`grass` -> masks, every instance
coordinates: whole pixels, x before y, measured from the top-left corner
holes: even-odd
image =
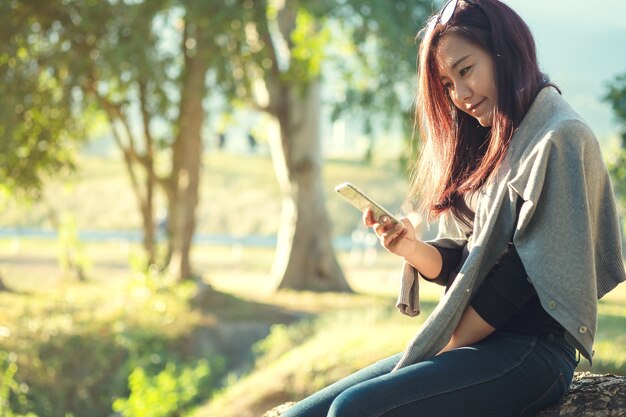
[[[238,155],[225,152],[208,153],[204,160],[200,191],[200,203],[198,209],[198,233],[230,234],[236,236],[251,235],[273,235],[277,232],[280,209],[280,196],[270,157],[265,155]],[[24,205],[11,200],[0,202],[3,211],[0,226],[49,227],[49,211],[71,213],[76,219],[78,228],[82,230],[104,229],[123,230],[137,230],[140,222],[137,206],[121,160],[92,157],[82,157],[79,161],[79,171],[70,181],[49,181],[46,186],[45,201],[32,204],[25,209]],[[360,221],[360,214],[335,194],[334,188],[339,182],[350,181],[361,186],[381,203],[393,210],[399,210],[407,183],[401,174],[397,162],[384,160],[375,161],[370,165],[358,160],[327,160],[323,167],[324,188],[327,198],[326,206],[334,226],[334,233],[339,236],[349,235]],[[156,200],[157,211],[163,211],[165,206],[162,194],[158,192]]]
[[[12,240],[0,240],[0,254],[13,249],[12,262],[3,266],[5,282],[17,292],[0,294],[0,325],[10,332],[0,333],[0,345],[9,350],[28,353],[27,345],[45,344],[64,334],[82,334],[85,327],[99,334],[126,334],[133,329],[152,334],[163,333],[176,346],[185,345],[184,340],[199,327],[211,326],[223,320],[246,320],[263,318],[276,323],[269,337],[255,347],[256,366],[243,376],[234,374],[227,379],[229,385],[220,391],[211,402],[195,411],[194,416],[259,416],[260,412],[284,401],[298,399],[376,360],[401,351],[440,297],[441,289],[434,285],[423,285],[424,314],[416,319],[402,316],[394,310],[399,263],[392,255],[378,250],[375,261],[365,262],[347,252],[337,254],[355,294],[323,294],[308,292],[272,292],[273,284],[268,278],[273,248],[237,248],[217,246],[197,246],[194,255],[205,274],[205,281],[223,294],[219,300],[208,299],[202,309],[191,309],[184,301],[190,294],[158,291],[158,286],[150,286],[128,268],[128,260],[138,248],[132,246],[123,248],[113,243],[85,244],[86,251],[93,255],[93,269],[88,283],[70,281],[55,267],[54,241],[22,241],[18,252]],[[626,374],[626,343],[624,331],[626,327],[626,285],[622,285],[602,299],[599,308],[599,325],[593,371]],[[284,320],[284,313],[299,315],[303,319],[291,324]],[[20,363],[23,370],[31,369],[29,363]],[[32,258],[39,259],[39,265],[28,262]],[[580,369],[588,369],[582,361]]]
[[[362,309],[354,305],[344,310],[322,313],[316,322],[276,327],[270,335],[257,350],[258,358],[257,366],[248,376],[235,380],[212,401],[196,413],[194,417],[222,416],[254,417],[283,402],[296,401],[349,374],[380,359],[400,352],[432,309],[438,299],[438,291],[431,286],[424,286],[424,312],[421,317],[413,319],[402,316],[391,307],[393,300],[390,294],[370,303]],[[599,330],[595,347],[596,354],[592,371],[597,373],[608,372],[626,375],[625,353],[626,303],[626,284],[623,284],[601,301],[599,307]],[[589,370],[588,364],[583,360],[577,370]],[[283,302],[278,296],[277,303]],[[371,287],[362,283],[364,288]],[[356,282],[353,275],[351,282]],[[380,281],[386,280],[379,276]]]

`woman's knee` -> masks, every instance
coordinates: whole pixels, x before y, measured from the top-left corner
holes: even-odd
[[[363,390],[359,389],[358,385],[346,390],[334,399],[331,405],[328,413],[328,417],[371,417],[371,408],[368,403],[367,398]]]

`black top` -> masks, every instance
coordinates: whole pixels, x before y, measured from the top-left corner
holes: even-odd
[[[564,336],[564,328],[546,312],[540,303],[537,293],[530,281],[514,245],[510,243],[507,249],[489,273],[471,300],[471,305],[482,318],[493,327],[499,330],[528,334]],[[456,275],[451,273],[460,263],[462,256],[462,249],[448,249],[435,246],[441,254],[443,262],[442,270],[438,277],[429,281],[450,287]]]

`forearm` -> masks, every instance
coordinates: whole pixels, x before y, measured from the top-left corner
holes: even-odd
[[[415,250],[412,251],[410,255],[403,258],[426,278],[434,279],[439,275],[442,269],[443,265],[441,253],[433,246],[418,239],[415,243]]]
[[[464,312],[462,317],[449,342],[440,353],[442,353],[459,347],[468,346],[478,342],[482,340],[496,330],[484,320],[480,316],[471,306],[468,306]]]

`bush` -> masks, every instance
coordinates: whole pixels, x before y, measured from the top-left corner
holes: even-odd
[[[37,417],[34,413],[20,414],[30,407],[26,394],[28,391],[28,385],[20,383],[16,380],[16,374],[19,368],[16,362],[17,356],[14,352],[8,353],[4,352],[0,352],[0,417]]]
[[[118,398],[118,406],[128,410],[124,415],[130,415],[144,392],[151,392],[178,407],[192,407],[196,402],[208,399],[224,371],[224,364],[214,352],[190,350],[189,346],[196,327],[205,325],[203,313],[192,309],[188,303],[193,291],[187,286],[166,287],[131,281],[126,289],[102,291],[93,284],[71,283],[57,299],[53,293],[40,298],[25,294],[11,295],[9,308],[12,337],[0,338],[0,352],[16,352],[0,356],[0,417],[37,416],[107,417],[112,413],[113,401]],[[168,379],[176,381],[173,401],[164,395]],[[143,415],[152,415],[163,410],[160,403],[155,411],[149,410]],[[81,303],[68,294],[80,291]]]
[[[167,417],[180,415],[181,411],[187,410],[205,400],[210,396],[214,382],[214,374],[207,360],[200,360],[188,365],[178,365],[169,362],[162,371],[153,376],[149,375],[143,367],[137,367],[130,375],[128,381],[130,392],[129,398],[120,398],[114,401],[112,409],[126,417],[142,417],[148,415],[155,417]]]

